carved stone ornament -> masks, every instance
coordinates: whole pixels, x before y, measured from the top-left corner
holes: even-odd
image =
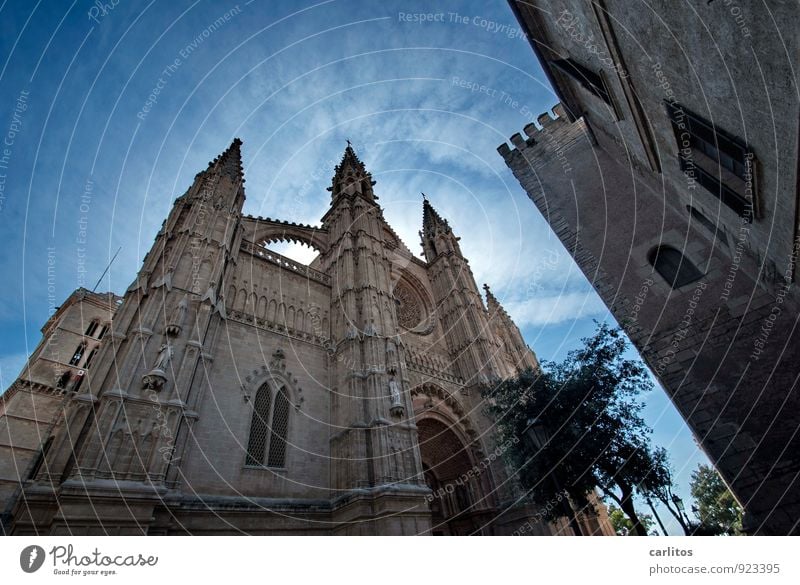
[[[185,294],[183,298],[178,305],[169,323],[165,329],[166,334],[171,337],[176,337],[180,334],[185,316],[187,312],[189,304],[188,295]]]
[[[391,400],[390,414],[396,417],[402,417],[404,414],[404,409],[399,385],[393,375],[388,382]]]
[[[418,297],[412,289],[404,282],[400,280],[395,287],[393,293],[397,306],[397,311],[398,323],[406,329],[412,329],[419,325],[423,317],[423,311]]]
[[[167,380],[165,372],[159,369],[153,369],[143,377],[143,387],[146,389],[160,391],[163,387]]]
[[[160,346],[158,355],[151,371],[146,374],[142,379],[144,389],[161,390],[167,379],[165,371],[172,356],[173,351],[171,347],[167,342]]]
[[[154,364],[153,369],[156,370],[165,370],[172,356],[173,351],[169,343],[165,343],[160,346],[158,355]]]

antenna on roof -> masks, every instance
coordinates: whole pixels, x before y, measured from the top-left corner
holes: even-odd
[[[110,268],[112,263],[116,258],[118,254],[121,250],[121,246],[120,246],[110,261],[98,280],[94,287],[93,286],[92,292],[95,292],[100,283]]]

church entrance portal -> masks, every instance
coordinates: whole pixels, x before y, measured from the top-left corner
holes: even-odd
[[[418,421],[419,442],[425,479],[432,492],[430,504],[432,515],[432,535],[466,535],[490,533],[487,522],[491,520],[484,498],[480,474],[482,470],[476,466],[470,452],[454,431],[441,421],[433,418],[424,418]]]

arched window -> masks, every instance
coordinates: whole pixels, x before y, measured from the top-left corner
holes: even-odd
[[[76,349],[74,354],[69,362],[69,365],[77,365],[80,361],[85,351],[86,347],[86,343],[80,343]]]
[[[104,324],[100,329],[98,334],[97,335],[97,339],[102,339],[107,330],[109,326],[108,324]]]
[[[98,347],[94,347],[90,352],[87,358],[83,367],[87,370],[89,368],[91,364],[93,359],[98,351]]]
[[[66,370],[58,377],[56,387],[59,389],[65,389],[70,380],[72,373],[68,370]]]
[[[704,276],[697,267],[690,261],[678,250],[671,246],[663,245],[653,249],[648,255],[648,259],[658,273],[669,283],[672,288],[679,288]]]
[[[81,370],[76,374],[75,381],[75,382],[71,390],[73,392],[77,392],[79,389],[85,377],[84,372],[85,371]]]
[[[289,405],[285,387],[281,387],[276,396],[275,405],[272,423],[267,465],[270,467],[285,467],[286,441],[288,427]]]
[[[247,453],[246,464],[256,466],[263,465],[267,439],[271,401],[269,385],[265,384],[260,387],[255,396],[253,413],[250,430]]]
[[[88,326],[85,333],[86,336],[93,336],[98,327],[99,324],[97,320],[92,320]]]
[[[276,393],[273,406],[272,394],[269,386],[266,382],[257,392],[253,404],[253,414],[251,422],[246,461],[246,465],[251,466],[284,467],[286,458],[286,443],[288,427],[289,409],[289,402],[285,387],[281,387]]]

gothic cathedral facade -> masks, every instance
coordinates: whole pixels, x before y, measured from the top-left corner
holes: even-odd
[[[234,141],[174,204],[136,278],[122,297],[78,289],[43,326],[43,339],[20,376],[0,399],[0,502],[4,532],[15,534],[458,534],[569,533],[567,523],[544,523],[534,507],[524,502],[481,406],[480,386],[539,365],[517,328],[487,287],[485,305],[452,228],[424,199],[421,236],[425,260],[413,255],[384,219],[371,176],[349,144],[331,182],[331,203],[318,228],[242,214],[245,196],[239,139]],[[320,253],[308,267],[267,249],[275,241],[303,242]],[[611,533],[604,511],[580,515],[584,533]]]

